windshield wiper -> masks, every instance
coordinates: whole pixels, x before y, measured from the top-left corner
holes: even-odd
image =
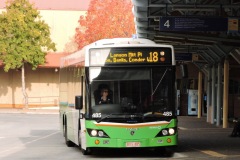
[[[123,115],[121,114],[115,114],[111,113],[113,114],[109,114],[104,117],[103,117],[95,122],[99,123],[104,120],[111,117],[113,115]]]
[[[168,68],[167,68],[159,81],[154,91],[153,91],[151,96],[153,96],[158,88],[161,82],[165,75],[168,70]]]
[[[143,114],[110,114],[106,115],[105,117],[103,117],[95,122],[99,123],[102,122],[104,120],[109,118],[114,115],[121,115],[123,119],[124,117],[125,119],[128,118],[133,118],[131,119],[138,118],[143,118],[144,120],[144,118]]]
[[[106,119],[113,115],[114,114],[108,114],[110,115],[105,115],[107,116],[100,118],[102,119],[100,119],[95,122],[99,123],[105,119]]]

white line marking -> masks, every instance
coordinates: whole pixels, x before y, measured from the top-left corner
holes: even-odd
[[[210,150],[202,150],[191,148],[195,150],[203,153],[214,157],[220,157],[218,158],[222,157],[226,157],[228,156],[223,154]]]
[[[24,146],[27,144],[30,144],[37,141],[47,138],[60,132],[61,131],[57,131],[57,132],[52,133],[48,135],[41,137],[31,141],[18,145],[9,149],[1,151],[0,154],[0,155],[4,153],[9,152]]]
[[[200,152],[201,152],[208,155],[215,157],[225,157],[228,156],[214,151],[208,150],[200,150]]]

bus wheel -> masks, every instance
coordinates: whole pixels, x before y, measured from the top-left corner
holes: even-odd
[[[74,145],[74,143],[68,139],[67,130],[67,124],[65,124],[65,134],[64,132],[65,138],[65,142],[68,147],[73,147]]]
[[[65,125],[63,125],[63,137],[67,136],[65,135],[66,133],[65,129]]]
[[[88,148],[86,148],[86,150],[82,148],[81,147],[82,154],[85,155],[90,155],[91,153],[90,149]]]
[[[62,134],[63,132],[63,137],[65,137],[65,127],[66,123],[64,122],[64,118],[63,121],[62,130],[63,128],[62,132],[63,130]]]

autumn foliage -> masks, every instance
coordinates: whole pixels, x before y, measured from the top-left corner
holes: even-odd
[[[80,27],[76,28],[75,40],[77,43],[79,49],[86,45],[91,43],[97,40],[107,38],[128,37],[132,37],[132,34],[135,34],[134,17],[132,11],[132,4],[131,0],[91,0],[86,16],[81,16],[79,20]]]

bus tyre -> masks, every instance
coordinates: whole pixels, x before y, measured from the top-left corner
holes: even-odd
[[[85,155],[90,155],[91,153],[89,148],[86,148],[86,150],[82,148],[81,147],[82,154]]]
[[[65,129],[65,125],[63,125],[63,137],[67,136],[64,134],[66,134]]]
[[[73,147],[74,145],[74,143],[68,139],[67,130],[67,124],[65,124],[65,134],[64,132],[65,138],[65,142],[68,147]]]

